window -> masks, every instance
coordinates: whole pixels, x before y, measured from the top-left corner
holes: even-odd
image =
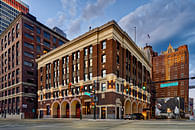
[[[103,78],[106,77],[106,70],[102,70],[102,76]]]
[[[81,58],[80,57],[80,52],[78,50],[77,55],[77,59]]]
[[[116,91],[119,92],[119,84],[117,84],[116,87]]]
[[[89,55],[88,54],[88,48],[85,48],[84,51],[85,56]]]
[[[24,52],[24,55],[31,58],[34,58],[34,55],[28,52]]]
[[[88,74],[85,74],[84,76],[84,80],[87,81],[88,79]]]
[[[16,75],[20,74],[19,73],[19,69],[16,69]]]
[[[89,76],[89,80],[92,80],[92,73],[90,71]]]
[[[31,35],[27,33],[24,33],[24,36],[32,40],[34,40],[34,37]]]
[[[76,53],[73,53],[73,60],[76,60]]]
[[[26,42],[24,42],[24,46],[28,48],[33,49],[35,47],[31,44]]]
[[[106,63],[106,55],[102,55],[102,63]]]
[[[85,63],[85,68],[89,67],[88,66],[88,60],[86,60]]]
[[[37,52],[41,52],[41,47],[42,46],[38,45],[36,47]]]
[[[63,45],[65,43],[61,40],[59,40],[59,45]]]
[[[37,34],[41,34],[41,29],[37,27],[36,30]]]
[[[32,31],[34,31],[34,27],[28,24],[24,23],[24,26],[28,29]]]
[[[102,91],[106,91],[106,83],[102,83],[101,88]]]
[[[57,41],[56,37],[53,37],[53,43],[56,43],[56,39]]]
[[[50,48],[50,43],[44,40],[43,44],[49,48]]]
[[[119,64],[119,56],[117,54],[117,64]]]
[[[102,49],[106,49],[106,41],[103,41],[102,44]]]
[[[37,36],[36,40],[37,38],[37,43],[40,43],[41,41],[39,36]]]
[[[50,39],[50,34],[49,33],[44,31],[44,37],[48,39]]]
[[[90,59],[90,67],[92,67],[93,61],[94,60]]]
[[[92,54],[93,52],[93,47],[91,45],[89,49],[90,52],[88,53]]]
[[[80,64],[78,62],[77,66],[77,70],[80,70]]]
[[[24,61],[24,65],[31,67],[33,67],[33,63],[26,61]]]

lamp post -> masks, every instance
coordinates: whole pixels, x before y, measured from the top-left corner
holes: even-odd
[[[81,97],[80,98],[81,102],[80,111],[80,120],[82,120],[82,98],[83,86],[81,84],[80,89]]]
[[[96,85],[97,83],[94,79],[94,120],[96,120]]]
[[[122,115],[121,117],[123,120],[124,116],[123,118],[124,112],[124,80],[122,80]]]

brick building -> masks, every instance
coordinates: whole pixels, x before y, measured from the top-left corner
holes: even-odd
[[[141,50],[132,40],[118,25],[115,21],[111,21],[103,25],[91,30],[43,56],[36,60],[38,63],[38,109],[39,117],[64,117],[68,118],[73,117],[80,117],[81,115],[85,118],[93,118],[94,110],[97,118],[113,118],[118,119],[123,117],[123,115],[134,113],[142,113],[149,118],[150,106],[150,87],[142,88],[143,82],[150,82],[151,80],[150,76],[151,72],[151,64]],[[93,98],[94,94],[97,98]]]
[[[37,75],[38,77],[37,70],[37,65],[35,59],[55,48],[63,44],[68,41],[68,40],[63,37],[55,32],[44,25],[37,21],[35,17],[29,14],[26,15],[22,13],[16,17],[16,18],[0,36],[0,116],[4,118],[31,118],[35,117],[36,113],[37,103]]]
[[[26,13],[25,14],[29,12],[29,6],[20,0],[0,0],[0,17],[1,15],[0,20],[0,35],[9,25],[17,16],[20,12]]]
[[[175,49],[170,44],[167,50],[160,55],[158,56],[154,56],[153,59],[152,76],[153,82],[157,81],[172,80],[177,79],[188,78],[189,76],[189,56],[188,49],[187,45],[182,45]],[[157,83],[155,84],[156,92],[156,99],[161,98],[171,98],[180,97],[180,98],[181,112],[183,111],[188,114],[188,110],[189,90],[189,80],[176,80],[176,81]],[[171,113],[175,113],[172,110]]]

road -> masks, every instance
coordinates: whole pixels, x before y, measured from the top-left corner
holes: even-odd
[[[56,130],[75,130],[79,129],[84,130],[119,130],[117,129],[126,130],[195,130],[195,121],[183,121],[163,120],[154,120],[143,121],[115,120],[95,120],[97,121],[91,120],[84,120],[80,121],[80,120],[59,119],[55,119],[29,120],[4,120],[0,119],[0,130]]]

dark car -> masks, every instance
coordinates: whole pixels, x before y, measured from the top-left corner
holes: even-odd
[[[127,115],[129,114],[125,115],[124,119],[126,120],[127,119],[132,120],[136,119],[136,115],[132,114]]]
[[[144,121],[144,117],[143,114],[139,113],[133,113],[135,114],[131,114],[135,116],[135,119],[141,120],[142,118]]]

